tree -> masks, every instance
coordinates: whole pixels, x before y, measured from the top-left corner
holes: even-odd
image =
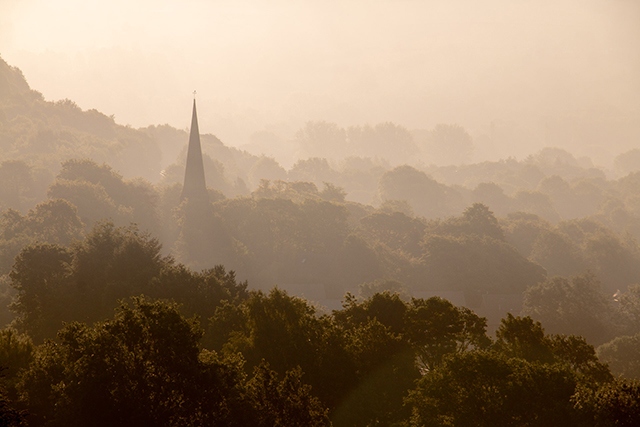
[[[576,387],[593,390],[614,380],[606,366],[598,360],[594,348],[581,337],[546,335],[541,324],[528,317],[515,317],[509,314],[502,322],[496,333],[496,339],[488,351],[475,348],[468,351],[448,353],[441,363],[425,373],[405,402],[413,410],[408,425],[423,426],[468,425],[507,426],[520,425],[537,426],[554,425],[559,422],[568,426],[590,425],[574,407]]]
[[[383,275],[383,270],[376,251],[368,242],[361,237],[354,234],[349,234],[345,238],[341,246],[337,252],[337,256],[335,262],[336,270],[340,272],[336,282],[339,289],[333,289],[335,294],[341,295],[344,289],[375,280]]]
[[[399,298],[405,301],[410,300],[410,293],[406,285],[396,280],[391,280],[379,279],[371,282],[361,283],[358,287],[360,297],[367,299],[371,298],[376,294],[381,294],[386,292],[392,294],[397,294]]]
[[[221,265],[198,272],[190,270],[181,264],[166,264],[162,268],[157,278],[153,278],[145,292],[150,297],[166,300],[173,300],[181,305],[181,312],[187,316],[198,316],[202,321],[204,328],[208,327],[208,319],[216,314],[218,308],[226,303],[236,306],[248,298],[247,282],[238,282],[234,271],[228,271]]]
[[[248,396],[253,405],[257,419],[251,425],[262,427],[318,427],[331,425],[328,415],[328,411],[315,396],[311,395],[311,387],[302,382],[303,371],[299,368],[286,372],[281,381],[276,372],[269,369],[268,364],[262,363],[254,368],[254,376],[247,383]]]
[[[529,317],[515,317],[509,313],[506,318],[502,319],[500,326],[496,332],[496,339],[491,348],[510,358],[516,358],[535,363],[563,365],[581,379],[592,383],[610,381],[612,377],[606,365],[600,362],[593,346],[587,343],[583,337],[572,335],[547,335],[539,322],[535,322]]]
[[[160,242],[145,233],[141,233],[136,227],[119,228],[110,223],[102,223],[95,226],[82,242],[77,243],[71,248],[48,244],[36,244],[23,249],[17,258],[10,275],[12,286],[18,291],[13,310],[18,314],[17,325],[20,330],[28,332],[37,343],[46,337],[53,337],[64,321],[83,321],[92,322],[106,318],[117,304],[117,300],[149,291],[154,278],[158,277],[163,267],[173,262],[172,258],[162,258]]]
[[[337,409],[335,421],[350,425],[390,425],[409,414],[397,410],[401,400],[412,387],[413,381],[419,378],[419,373],[427,373],[439,366],[448,355],[462,353],[472,349],[485,348],[490,342],[485,333],[486,321],[465,308],[459,308],[440,298],[414,299],[407,303],[401,300],[399,295],[384,291],[362,301],[349,294],[345,298],[342,310],[334,311],[335,322],[346,332],[349,352],[353,355],[358,375],[358,386],[349,396],[349,404],[343,403],[344,409]],[[359,408],[349,416],[345,415],[346,408]]]
[[[631,379],[640,380],[640,333],[632,336],[620,336],[598,347],[597,352],[598,356],[603,362],[608,364],[611,370],[614,374],[619,375],[627,379]]]
[[[266,360],[277,372],[283,373],[300,365],[306,372],[316,363],[314,356],[321,342],[322,334],[322,323],[315,315],[315,310],[304,299],[288,296],[284,291],[274,288],[268,295],[254,291],[246,302],[247,317],[249,332],[247,348],[240,348],[251,366],[257,366],[262,359]]]
[[[590,343],[599,344],[607,341],[611,335],[612,329],[611,317],[612,311],[609,302],[604,296],[601,290],[599,281],[591,274],[583,274],[570,279],[559,277],[553,277],[526,290],[524,297],[523,314],[531,316],[533,319],[544,322],[545,327],[549,332],[559,334],[570,334],[584,336]]]
[[[617,296],[617,310],[622,326],[625,335],[634,335],[640,332],[640,284],[636,284],[628,287],[627,291]]]
[[[22,427],[27,426],[26,419],[26,415],[23,411],[16,409],[12,403],[7,398],[4,393],[0,393],[0,425],[7,427]]]
[[[141,229],[156,233],[160,231],[158,215],[156,209],[160,196],[150,183],[140,178],[128,181],[106,164],[100,165],[89,159],[72,159],[64,162],[55,182],[50,188],[48,193],[51,198],[61,198],[69,201],[78,207],[79,215],[88,227],[92,227],[95,222],[102,219],[110,219],[120,225],[125,225],[131,222],[136,223]]]
[[[521,256],[514,247],[505,242],[491,237],[474,234],[463,234],[459,236],[447,234],[428,234],[423,241],[425,256],[425,262],[429,277],[431,288],[439,289],[460,290],[470,293],[479,292],[514,293],[519,292],[545,279],[544,269]]]
[[[515,247],[521,255],[528,258],[530,256],[537,238],[543,232],[552,230],[552,226],[549,222],[534,214],[520,212],[509,214],[506,219],[500,221],[505,234],[506,241]]]
[[[334,158],[337,153],[344,152],[346,140],[346,136],[345,131],[334,123],[323,121],[308,121],[305,126],[296,133],[295,138],[300,147],[301,152],[307,157]]]
[[[227,177],[225,170],[225,165],[219,160],[212,157],[208,153],[203,153],[203,164],[207,186],[214,188],[222,193],[226,196],[232,197],[236,195],[235,191],[237,190],[232,183]],[[186,164],[186,157],[185,159],[185,166]],[[183,170],[185,169],[181,168],[179,169]]]
[[[345,202],[346,193],[344,189],[328,182],[324,182],[324,187],[320,194],[323,200],[332,202],[343,203]]]
[[[387,214],[401,213],[409,217],[416,217],[412,207],[408,201],[404,200],[384,200],[381,204],[378,210],[380,213]]]
[[[575,158],[571,153],[564,149],[556,147],[544,147],[534,155],[532,155],[527,159],[533,163],[548,167],[555,165],[568,166],[577,165],[577,162]]]
[[[358,301],[352,294],[347,294],[343,303],[343,308],[334,312],[334,317],[339,324],[348,329],[364,325],[371,320],[376,320],[389,329],[393,334],[402,334],[405,330],[405,316],[407,309],[407,305],[403,302],[398,294],[387,291],[380,293],[376,293],[363,301]]]
[[[16,385],[18,382],[22,373],[27,369],[33,360],[34,352],[34,347],[29,336],[18,334],[16,330],[8,327],[0,331],[0,426],[17,427],[26,426],[26,415],[25,411],[18,409]]]
[[[463,212],[462,219],[468,223],[471,232],[492,237],[499,240],[504,240],[503,232],[496,219],[493,213],[486,205],[479,203],[474,203]]]
[[[15,397],[15,386],[22,371],[28,368],[33,359],[34,353],[34,347],[30,338],[26,335],[20,334],[13,328],[8,327],[0,330],[0,389],[10,395]]]
[[[407,200],[416,213],[429,218],[433,218],[446,215],[451,211],[447,204],[450,192],[444,185],[440,184],[423,172],[407,165],[403,165],[386,172],[380,179],[379,186],[379,193],[381,201],[392,200]]]
[[[428,161],[434,163],[441,165],[446,165],[463,164],[467,162],[471,159],[474,148],[472,139],[465,129],[459,125],[455,124],[438,124],[429,134],[425,149]]]
[[[494,347],[500,352],[511,358],[517,358],[533,362],[550,363],[553,359],[553,355],[551,342],[545,334],[540,322],[535,322],[529,317],[515,317],[509,312],[506,318],[502,319],[500,326],[496,333],[497,338]]]
[[[30,190],[33,185],[33,180],[31,167],[21,160],[6,160],[0,164],[0,205],[3,209],[12,208],[20,210],[23,206],[25,194]]]
[[[584,178],[573,183],[572,188],[573,209],[576,217],[584,217],[597,214],[603,204],[609,197],[610,192],[606,185],[603,185],[604,179]]]
[[[173,261],[169,258],[163,258],[161,254],[161,245],[158,240],[134,226],[126,227],[115,227],[113,223],[105,222],[96,225],[81,244],[76,246],[73,267],[75,291],[78,305],[74,320],[90,322],[106,318],[115,307],[118,299],[143,293],[154,278],[158,277],[163,266]]]
[[[565,233],[555,231],[541,231],[538,235],[534,242],[529,259],[545,268],[549,276],[562,276],[567,277],[580,274],[587,270],[587,264],[580,249]]]
[[[160,426],[205,425],[233,425],[235,417],[241,418],[243,411],[241,383],[242,377],[234,364],[217,359],[212,354],[201,359],[198,344],[201,333],[195,322],[184,319],[175,304],[148,301],[142,298],[134,298],[132,307],[122,303],[113,319],[90,327],[79,323],[68,324],[58,333],[59,344],[49,341],[39,348],[35,363],[25,374],[20,388],[32,418],[33,425],[67,425],[124,426],[155,425]]]
[[[206,201],[197,199],[185,199],[174,211],[179,227],[179,233],[178,238],[174,245],[174,251],[178,260],[195,269],[207,269],[219,264],[233,265],[232,263],[234,254],[230,243],[231,237],[227,235],[220,217],[214,209],[212,204]]]
[[[485,237],[489,237],[501,241],[505,240],[504,233],[492,211],[485,205],[481,203],[474,203],[464,210],[461,216],[449,218],[443,221],[433,221],[429,230],[431,233],[446,234],[457,236],[475,235]]]
[[[286,180],[287,176],[287,171],[273,158],[262,155],[252,166],[248,173],[249,184],[254,188],[258,187],[262,179],[273,181],[276,180]]]
[[[252,283],[259,288],[271,287],[274,283],[286,284],[293,283],[322,284],[340,280],[343,270],[339,266],[342,261],[342,248],[348,232],[348,211],[343,204],[324,201],[318,196],[316,187],[311,183],[316,194],[316,198],[297,198],[309,189],[308,183],[283,183],[275,182],[273,187],[265,185],[258,190],[261,196],[247,199],[234,199],[216,206],[221,218],[223,229],[230,237],[230,250],[226,251],[226,256],[232,259],[231,268],[242,270]],[[270,193],[270,198],[262,196]]]
[[[594,271],[602,281],[602,285],[606,290],[612,294],[618,290],[628,288],[626,287],[640,282],[640,248],[637,243],[632,239],[624,239],[619,237],[609,230],[605,228],[605,232],[588,233],[584,243],[584,248],[585,256]]]
[[[15,258],[23,248],[33,243],[33,237],[29,232],[28,222],[24,216],[14,209],[9,209],[0,213],[0,272],[3,274],[8,274],[14,264]]]
[[[324,182],[336,183],[337,173],[329,164],[326,158],[322,157],[311,157],[307,159],[301,159],[296,162],[288,172],[288,178],[292,181],[298,181],[311,182],[320,187]]]
[[[180,225],[178,220],[177,210],[181,203],[180,198],[182,190],[182,183],[176,183],[169,186],[161,186],[158,191],[159,195],[158,212],[159,218],[159,222],[162,226],[160,232],[156,235],[163,243],[165,247],[172,248],[178,239],[180,232]],[[209,196],[210,200],[214,199],[210,192]]]
[[[108,194],[102,185],[84,181],[71,181],[62,179],[58,179],[48,190],[48,196],[53,199],[63,199],[76,206],[81,220],[88,228],[100,220],[108,220],[124,222],[122,217],[127,217],[127,213],[119,211],[115,202]]]
[[[421,369],[426,373],[441,365],[446,356],[450,354],[457,354],[474,349],[486,348],[490,341],[486,334],[486,319],[478,316],[469,309],[462,307],[456,307],[448,301],[437,297],[426,299],[412,299],[405,315],[406,323],[405,336],[416,352],[416,356]]]
[[[9,272],[18,253],[26,246],[37,243],[50,243],[65,246],[83,237],[83,226],[77,214],[75,207],[66,201],[58,199],[56,200],[49,200],[38,204],[24,216],[12,209],[3,212],[0,218],[0,272],[5,273]]]
[[[579,387],[573,398],[574,403],[580,418],[581,425],[591,425],[595,427],[606,427],[611,426],[630,427],[637,426],[640,421],[640,383],[636,381],[626,381],[622,379],[601,384],[598,388],[587,385]]]
[[[414,257],[420,257],[422,253],[421,243],[426,229],[424,222],[416,218],[412,218],[401,212],[394,212],[388,213],[376,212],[361,219],[360,222],[363,230],[370,239],[381,243],[393,250],[403,251]]]
[[[414,142],[411,133],[405,128],[390,122],[386,122],[372,126],[368,125],[362,126],[354,126],[347,129],[348,146],[352,154],[357,156],[364,155],[384,159],[393,165],[398,165],[412,163],[415,157],[418,152],[418,148]]]
[[[550,222],[556,222],[561,219],[554,207],[549,196],[538,191],[520,190],[514,195],[514,205],[516,210],[534,214],[539,216]]]
[[[252,197],[256,199],[286,199],[298,203],[300,203],[307,199],[312,199],[316,200],[322,198],[315,183],[300,181],[289,182],[281,180],[275,180],[273,181],[262,179],[259,186],[252,194]]]
[[[109,165],[105,164],[99,165],[95,161],[88,159],[71,159],[62,163],[60,172],[56,178],[71,181],[84,181],[96,185],[102,186],[109,195],[116,198],[123,195],[126,191],[122,176],[112,169]]]
[[[344,159],[341,165],[341,172],[339,184],[344,187],[349,195],[350,200],[365,204],[369,204],[374,199],[380,177],[385,173],[388,167],[383,159],[372,159],[368,157],[358,157],[352,156]]]
[[[36,205],[34,209],[30,210],[26,219],[32,232],[39,241],[67,246],[81,238],[83,234],[83,225],[77,214],[77,208],[66,200],[58,199],[53,199]]]
[[[125,182],[125,192],[117,202],[126,207],[126,209],[131,210],[131,222],[136,224],[142,230],[148,232],[155,236],[159,236],[161,229],[157,208],[160,198],[157,190],[151,183],[141,178],[137,178]]]
[[[640,149],[635,148],[626,152],[622,153],[615,157],[614,161],[614,165],[621,177],[630,173],[640,171]]]
[[[487,206],[499,215],[504,217],[511,209],[511,198],[505,194],[503,187],[493,182],[480,182],[472,192],[472,200],[477,203],[481,203]]]
[[[332,420],[335,426],[351,426],[396,425],[407,415],[402,406],[402,402],[408,391],[419,377],[419,372],[415,364],[414,352],[402,336],[393,332],[391,328],[383,324],[374,317],[345,328],[346,348],[355,369],[356,382],[351,384],[343,395],[339,405],[332,411]]]
[[[552,175],[541,180],[537,188],[538,191],[549,196],[555,208],[562,218],[568,219],[584,215],[584,212],[579,212],[576,208],[576,201],[570,184],[559,175]]]
[[[552,351],[557,362],[564,365],[576,373],[581,382],[594,384],[597,383],[605,383],[614,379],[605,361],[601,361],[593,345],[587,343],[584,337],[573,335],[553,335],[549,337]]]
[[[508,359],[500,354],[482,351],[473,351],[450,355],[443,365],[429,372],[418,381],[415,389],[411,391],[406,402],[411,409],[410,426],[444,426],[459,425],[490,426],[494,427],[519,425],[538,426],[558,425],[579,426],[573,420],[573,406],[570,400],[575,388],[576,380],[569,371],[560,366],[541,365],[518,359]]]
[[[17,314],[16,324],[19,330],[26,332],[38,343],[45,337],[54,336],[56,331],[61,327],[63,320],[71,320],[68,311],[73,308],[68,305],[71,282],[70,278],[73,255],[68,249],[57,245],[45,244],[36,244],[23,249],[17,257],[14,265],[9,275],[12,287],[16,289],[17,295],[12,308]]]
[[[306,380],[323,403],[331,408],[352,385],[354,377],[351,364],[345,352],[343,339],[328,318],[316,316],[316,310],[309,303],[301,298],[291,296],[275,287],[267,296],[261,291],[251,291],[249,298],[241,303],[240,307],[236,309],[232,304],[224,304],[216,312],[209,324],[209,332],[221,332],[228,336],[228,341],[222,345],[223,352],[230,354],[241,352],[247,361],[247,368],[252,369],[265,360],[271,369],[282,375],[299,367],[305,372]]]

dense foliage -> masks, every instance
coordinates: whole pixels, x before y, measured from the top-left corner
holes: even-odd
[[[640,168],[636,149],[616,157],[616,167],[625,174],[615,179],[563,150],[549,147],[526,159],[468,164],[474,141],[461,126],[439,124],[431,131],[412,132],[392,123],[343,128],[328,122],[308,122],[294,138],[305,156],[286,170],[274,159],[227,147],[213,135],[201,136],[210,202],[180,199],[187,133],[165,125],[133,130],[96,111],[83,111],[71,101],[47,102],[27,84],[19,70],[0,62],[0,322],[10,325],[0,332],[0,425],[64,426],[68,425],[435,426],[468,425],[507,426],[606,426],[639,424],[640,292]],[[440,164],[463,163],[457,166],[424,165],[421,152]],[[346,147],[348,157],[337,160],[335,152]]]
[[[64,326],[54,339],[35,347],[11,330],[3,331],[0,356],[13,367],[2,382],[10,397],[3,412],[31,425],[230,425],[284,426],[463,425],[548,425],[559,420],[568,425],[632,425],[640,419],[637,404],[640,390],[636,383],[614,378],[597,357],[594,348],[578,336],[546,335],[540,324],[527,317],[506,316],[493,340],[486,335],[486,320],[441,298],[402,300],[397,294],[379,293],[365,300],[347,296],[342,309],[322,315],[306,301],[275,288],[268,294],[253,290],[241,298],[225,299],[217,308],[204,330],[196,318],[187,318],[178,304],[134,296],[130,304],[121,303],[111,318],[91,325],[72,321]]]

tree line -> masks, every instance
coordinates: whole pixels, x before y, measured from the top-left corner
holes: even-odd
[[[403,299],[400,294],[386,291],[365,298],[347,293],[340,309],[327,312],[276,287],[267,292],[251,289],[221,266],[198,274],[160,253],[156,240],[134,229],[101,224],[82,243],[66,247],[50,244],[33,245],[21,252],[9,276],[18,293],[14,307],[19,316],[13,327],[0,332],[0,355],[5,368],[2,414],[15,425],[233,425],[342,426],[407,425],[548,425],[559,420],[570,425],[635,425],[638,420],[639,383],[614,376],[598,357],[595,348],[579,335],[547,334],[539,321],[507,314],[491,339],[485,318],[439,297]]]
[[[326,122],[309,122],[295,137],[308,156],[286,170],[274,159],[229,148],[211,134],[202,136],[211,204],[180,200],[185,133],[165,125],[133,130],[94,110],[84,112],[69,100],[50,104],[29,87],[19,71],[0,61],[0,296],[2,324],[12,324],[1,333],[4,394],[0,402],[1,420],[18,425],[106,424],[194,425],[465,425],[481,420],[488,425],[548,425],[553,418],[574,425],[635,425],[640,357],[640,269],[638,179],[635,150],[618,157],[615,164],[625,175],[613,180],[584,159],[577,159],[564,150],[548,148],[526,159],[447,166],[403,163],[422,150],[455,143],[468,155],[473,144],[460,126],[440,126],[420,136],[392,123],[343,129]],[[506,317],[502,308],[486,318],[441,298],[416,297],[439,291],[462,293],[470,306],[492,295],[517,295],[523,306]],[[299,285],[322,290],[327,299],[342,300],[341,309],[321,309],[286,291]],[[348,145],[349,157],[334,160],[324,148]],[[391,142],[397,142],[396,158],[384,159]]]

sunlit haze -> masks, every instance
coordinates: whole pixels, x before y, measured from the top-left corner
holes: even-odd
[[[303,426],[308,427],[397,426],[531,426],[640,426],[640,0],[0,0],[0,427],[93,426]]]
[[[476,141],[476,160],[527,155],[549,144],[605,162],[621,152],[640,145],[640,3],[632,0],[488,1],[160,1],[0,0],[0,54],[8,63],[21,69],[32,88],[41,92],[47,100],[71,99],[84,109],[96,109],[134,127],[165,123],[183,129],[189,126],[192,91],[197,89],[201,131],[215,134],[228,146],[252,146],[269,154],[277,151],[276,147],[258,146],[252,135],[267,130],[286,142],[308,120],[326,120],[345,126],[393,122],[409,129],[429,129],[439,123],[456,123],[466,128]],[[501,141],[483,145],[483,137],[498,130],[506,135]]]

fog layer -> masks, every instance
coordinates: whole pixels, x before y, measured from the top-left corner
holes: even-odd
[[[72,98],[80,107],[97,109],[135,127],[166,123],[185,129],[189,123],[188,99],[197,88],[203,132],[216,134],[226,144],[276,154],[275,143],[288,141],[307,120],[326,120],[344,126],[392,122],[410,129],[429,129],[439,123],[456,123],[468,129],[476,144],[475,160],[528,154],[551,144],[606,162],[619,153],[638,145],[640,132],[640,8],[635,1],[540,1],[536,2],[406,1],[349,2],[168,1],[104,2],[65,0],[56,2],[3,0],[0,4],[0,52],[5,60],[21,68],[31,86],[42,91],[46,99]],[[273,137],[256,138],[266,132]]]

